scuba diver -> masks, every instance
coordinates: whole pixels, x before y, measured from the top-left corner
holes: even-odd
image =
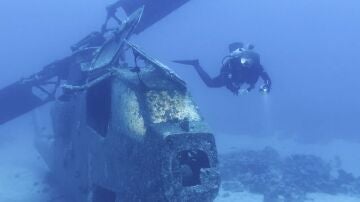
[[[265,71],[260,62],[260,58],[259,54],[253,51],[254,47],[253,45],[249,45],[245,46],[240,42],[233,42],[229,46],[230,55],[224,57],[222,63],[222,67],[218,76],[211,78],[205,70],[201,66],[198,60],[176,60],[172,62],[186,65],[190,65],[194,67],[200,77],[207,86],[212,88],[225,87],[231,91],[234,95],[243,94],[249,92],[254,88],[256,83],[260,77],[265,83],[260,87],[259,91],[265,94],[270,92],[271,88],[271,80],[269,76]],[[241,88],[242,84],[246,84],[249,86],[246,88]]]

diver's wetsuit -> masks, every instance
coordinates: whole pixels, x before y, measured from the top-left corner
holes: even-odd
[[[238,58],[234,58],[228,60],[222,67],[219,75],[213,78],[211,78],[205,70],[198,64],[194,65],[195,68],[201,78],[207,86],[212,88],[221,87],[225,86],[233,93],[237,94],[239,89],[240,89],[241,85],[245,83],[250,86],[246,89],[250,92],[254,87],[260,76],[262,78],[265,84],[268,88],[269,91],[271,87],[271,80],[268,74],[264,70],[261,64],[256,64],[251,67],[245,67],[241,65]]]

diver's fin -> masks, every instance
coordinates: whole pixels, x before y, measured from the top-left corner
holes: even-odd
[[[186,65],[190,65],[194,66],[199,64],[199,60],[195,59],[196,60],[173,60],[172,62],[181,64]]]

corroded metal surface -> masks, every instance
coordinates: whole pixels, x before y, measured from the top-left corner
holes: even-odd
[[[54,92],[51,98],[56,100],[51,111],[51,129],[37,137],[36,146],[56,178],[59,185],[77,202],[130,202],[134,201],[149,202],[180,202],[191,201],[204,202],[213,201],[218,193],[220,182],[218,167],[217,151],[213,134],[209,130],[201,115],[197,106],[193,101],[184,81],[179,78],[172,70],[148,55],[135,45],[128,41],[140,19],[143,10],[141,7],[123,23],[119,29],[111,31],[109,39],[103,41],[100,33],[89,35],[73,55],[67,58],[66,62],[49,70],[62,69],[57,85],[63,84],[61,92]],[[30,78],[32,83],[40,82],[38,75]],[[44,74],[45,83],[55,75]],[[101,41],[98,47],[87,47],[86,44],[96,44]]]

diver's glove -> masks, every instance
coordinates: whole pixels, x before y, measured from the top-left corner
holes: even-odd
[[[260,93],[264,94],[268,94],[270,91],[270,86],[265,84],[261,86],[259,90],[260,92]]]
[[[247,89],[240,89],[239,92],[240,95],[245,95],[249,93],[250,91]]]

